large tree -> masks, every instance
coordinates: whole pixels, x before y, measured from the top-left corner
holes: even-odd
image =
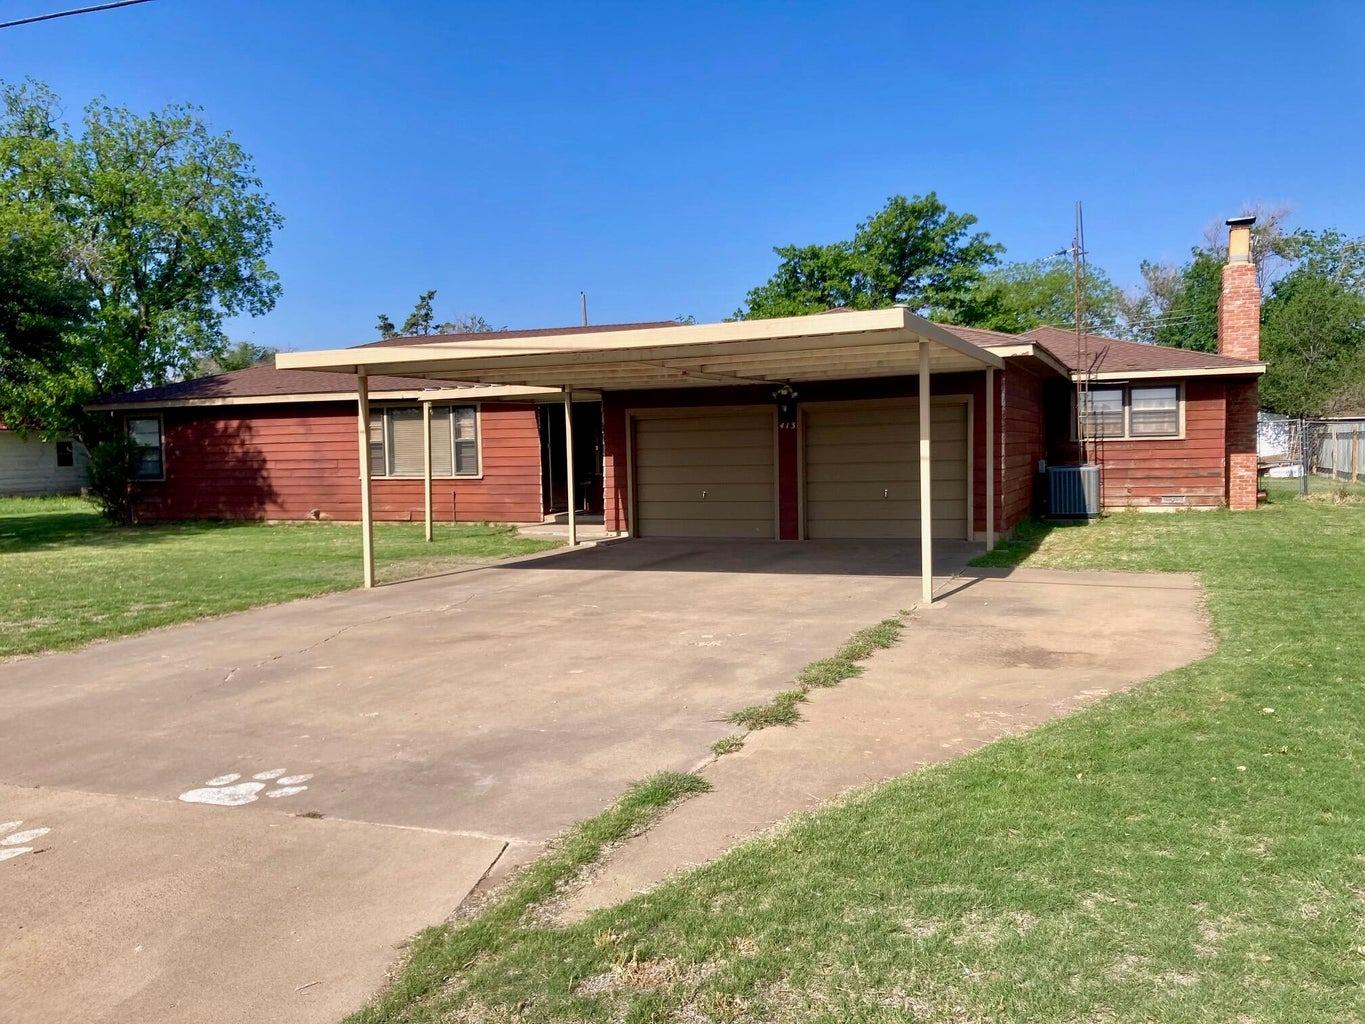
[[[48,88],[32,81],[0,89],[0,205],[15,205],[61,237],[71,270],[89,294],[90,318],[80,329],[65,332],[55,351],[22,362],[0,387],[0,417],[33,425],[43,433],[72,432],[91,449],[114,440],[109,416],[84,413],[83,406],[103,394],[163,383],[186,374],[203,355],[215,356],[225,348],[224,319],[239,314],[261,315],[273,307],[281,288],[265,261],[281,217],[264,194],[248,156],[229,134],[212,132],[196,107],[176,105],[143,116],[96,100],[87,107],[77,131],[62,122],[58,99]]]
[[[953,310],[931,309],[931,316],[936,319],[1011,333],[1021,333],[1044,324],[1073,327],[1075,320],[1075,274],[1071,260],[1056,257],[1029,262],[1010,263],[987,271],[980,287],[970,301]],[[1099,268],[1091,266],[1085,273],[1083,291],[1084,304],[1083,317],[1088,331],[1110,335],[1119,329],[1119,290]]]
[[[1365,376],[1365,296],[1306,263],[1276,281],[1264,304],[1261,354],[1268,366],[1259,391],[1264,407],[1291,416],[1323,414],[1335,405],[1334,400],[1360,385]]]
[[[45,364],[61,356],[67,335],[81,327],[91,314],[92,295],[74,270],[68,239],[50,218],[12,202],[0,202],[0,396],[23,377],[31,364]],[[31,420],[18,418],[10,409],[7,426],[24,431],[37,425]]]
[[[438,291],[433,289],[420,293],[417,301],[401,326],[396,326],[385,312],[378,315],[376,328],[382,339],[443,334],[486,333],[498,330],[487,319],[477,314],[461,314],[450,320],[437,322],[434,310],[434,301]]]
[[[789,245],[773,249],[781,260],[771,279],[749,291],[744,307],[736,312],[736,318],[764,318],[808,314],[831,308],[874,309],[903,303],[921,314],[933,309],[947,316],[957,316],[971,304],[987,268],[997,263],[1003,247],[990,241],[988,233],[971,230],[978,218],[950,211],[933,192],[923,196],[893,196],[879,212],[857,227],[851,239],[827,244]]]

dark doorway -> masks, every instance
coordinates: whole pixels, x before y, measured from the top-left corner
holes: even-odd
[[[602,408],[599,401],[573,404],[574,446],[577,511],[589,514],[600,514],[603,509],[603,431]],[[541,452],[542,504],[544,513],[548,515],[568,512],[564,417],[562,404],[545,404],[538,409]]]

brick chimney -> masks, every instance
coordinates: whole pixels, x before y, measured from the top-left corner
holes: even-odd
[[[1218,311],[1218,331],[1217,346],[1219,354],[1242,359],[1260,360],[1260,294],[1255,266],[1251,252],[1251,228],[1255,221],[1254,215],[1228,219],[1229,235],[1228,261],[1223,268]],[[1229,379],[1225,392],[1226,423],[1225,428],[1227,505],[1234,510],[1256,509],[1258,484],[1257,434],[1258,386],[1257,377]]]
[[[1259,361],[1260,325],[1260,295],[1255,264],[1251,252],[1251,228],[1256,219],[1253,215],[1228,219],[1229,235],[1228,259],[1223,268],[1218,311],[1217,352],[1223,356]]]

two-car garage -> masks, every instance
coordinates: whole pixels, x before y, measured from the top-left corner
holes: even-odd
[[[772,406],[644,410],[631,413],[632,486],[637,536],[770,539],[779,536],[779,446],[785,441],[795,446],[796,479],[785,482],[798,493],[799,536],[811,539],[905,539],[919,536],[918,406],[914,400],[812,402],[802,406],[798,429],[784,439]],[[931,402],[931,440],[934,535],[946,538],[967,538],[971,518],[969,400],[950,395]]]

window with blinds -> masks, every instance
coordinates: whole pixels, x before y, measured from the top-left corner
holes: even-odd
[[[1145,439],[1178,438],[1181,434],[1180,387],[1176,385],[1154,385],[1093,388],[1087,392],[1085,426],[1088,437],[1106,439]]]
[[[1174,386],[1134,387],[1130,393],[1130,435],[1136,437],[1156,437],[1177,435],[1179,431],[1178,389]]]
[[[1107,438],[1124,436],[1124,394],[1122,389],[1093,389],[1086,392],[1087,405],[1086,432],[1088,436]]]
[[[422,477],[424,472],[423,418],[420,406],[376,408],[372,414],[370,441],[373,472],[377,475],[396,477]],[[432,476],[439,478],[479,475],[478,417],[475,406],[433,406],[431,420]]]

